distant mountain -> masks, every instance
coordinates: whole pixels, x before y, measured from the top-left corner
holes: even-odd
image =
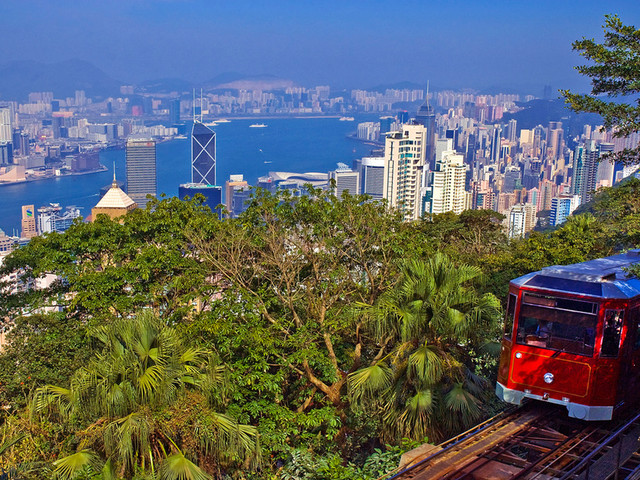
[[[525,86],[525,87],[520,86],[516,87],[507,85],[494,85],[492,86],[486,86],[481,88],[477,90],[476,94],[483,95],[513,94],[518,94],[522,96],[534,93],[542,92],[542,88]]]
[[[242,79],[247,77],[247,75],[236,72],[226,72],[219,74],[212,78],[202,83],[209,85],[216,85],[223,84],[231,82]]]
[[[272,75],[265,74],[248,76],[248,75],[230,74],[222,74],[204,83],[203,88],[210,90],[220,89],[273,90],[283,89],[296,85],[292,80],[285,79]]]
[[[368,91],[376,91],[382,93],[388,89],[411,89],[409,90],[417,89],[426,90],[426,82],[422,84],[408,81],[394,83],[378,85],[374,87],[367,88]],[[435,91],[436,89],[431,85],[429,90]]]
[[[531,129],[539,125],[547,126],[550,121],[562,121],[563,126],[570,136],[574,136],[582,133],[584,124],[597,125],[601,125],[603,121],[601,117],[596,114],[584,113],[578,114],[569,109],[565,104],[563,100],[542,100],[538,99],[525,103],[521,104],[525,109],[513,114],[506,112],[500,122],[505,123],[512,119],[516,119],[518,129]]]
[[[105,97],[118,94],[121,82],[112,78],[103,71],[89,62],[78,60],[68,60],[56,63],[48,64],[31,61],[15,61],[0,66],[0,98],[4,100],[12,100],[25,101],[30,92],[47,91],[52,91],[55,98],[60,98],[74,95],[75,90],[84,90],[89,97]]]
[[[159,79],[149,80],[142,82],[137,85],[140,90],[150,93],[168,93],[175,92],[179,93],[191,91],[196,85],[190,82],[180,78],[163,78]]]

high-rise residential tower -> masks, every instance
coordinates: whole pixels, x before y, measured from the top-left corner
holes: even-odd
[[[0,107],[0,142],[12,142],[12,136],[13,134],[11,120],[11,107]]]
[[[470,206],[466,203],[467,196],[465,191],[466,169],[463,155],[457,153],[453,149],[441,152],[441,158],[436,159],[434,170],[429,173],[429,185],[426,190],[424,201],[424,212],[432,215],[448,212],[452,212],[459,214]]]
[[[598,157],[599,161],[598,166],[596,182],[596,188],[613,186],[614,180],[614,164],[608,158],[604,158],[605,155],[614,151],[615,145],[612,143],[603,143],[598,144]]]
[[[390,206],[397,208],[402,212],[405,220],[411,220],[418,219],[422,213],[421,190],[425,165],[425,153],[426,139],[428,132],[424,125],[414,124],[404,124],[399,131],[390,133],[385,137],[384,172],[384,179],[383,192],[384,198],[388,200]]]
[[[193,125],[191,143],[192,182],[196,184],[216,185],[216,133],[199,121],[195,121]]]
[[[593,193],[598,187],[598,178],[599,162],[602,155],[612,149],[612,144],[598,144],[593,140],[588,140],[583,150],[582,155],[578,158],[578,147],[574,156],[574,184],[575,188],[572,187],[572,194],[580,195],[581,204],[587,203],[591,200]]]
[[[156,146],[155,141],[149,138],[131,138],[127,140],[126,149],[126,172],[127,194],[140,208],[145,208],[148,202],[147,195],[156,196],[157,192]]]

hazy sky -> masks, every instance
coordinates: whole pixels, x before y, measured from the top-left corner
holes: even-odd
[[[583,36],[602,38],[603,14],[618,13],[626,24],[640,25],[640,1],[546,0],[459,0],[343,1],[276,0],[270,1],[160,0],[0,0],[0,63],[17,60],[52,62],[74,58],[90,61],[113,77],[126,83],[173,76],[199,82],[229,71],[245,74],[272,74],[291,79],[303,85],[326,84],[343,87],[366,87],[401,81],[423,82],[428,78],[436,88],[486,87],[538,88],[546,83],[556,87],[580,88],[587,85],[573,69],[582,59],[571,50],[571,42]]]

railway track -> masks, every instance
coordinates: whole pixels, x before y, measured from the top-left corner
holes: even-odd
[[[640,414],[625,421],[613,422],[584,422],[566,417],[566,409],[553,405],[535,403],[498,415],[469,431],[433,448],[427,453],[391,476],[389,480],[509,480],[523,479],[532,480],[623,480],[640,480]]]

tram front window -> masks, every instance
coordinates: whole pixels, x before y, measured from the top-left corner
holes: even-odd
[[[595,304],[588,302],[578,302],[550,297],[543,297],[529,294],[524,296],[518,317],[517,340],[518,344],[540,347],[580,355],[592,356],[594,351],[597,317]]]

